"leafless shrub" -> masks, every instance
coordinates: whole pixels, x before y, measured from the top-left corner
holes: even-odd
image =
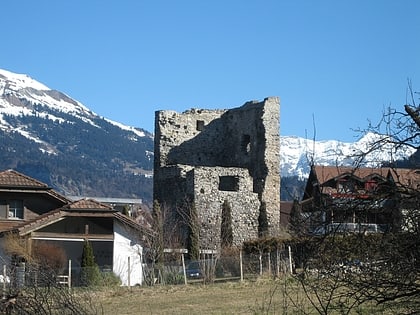
[[[407,181],[402,178],[397,177],[394,183],[389,186],[383,198],[392,200],[394,205],[392,215],[398,214],[392,228],[382,233],[373,234],[365,233],[347,233],[331,230],[328,234],[311,238],[302,238],[298,247],[305,249],[305,253],[301,258],[301,269],[295,278],[299,282],[311,304],[319,314],[328,314],[332,311],[337,311],[342,314],[351,314],[361,305],[375,304],[386,308],[396,313],[415,314],[420,308],[420,231],[419,227],[420,211],[420,182]],[[367,151],[360,154],[356,168],[368,153],[378,150],[382,150],[391,143],[397,150],[405,147],[420,148],[420,109],[415,103],[414,94],[409,83],[411,104],[404,106],[404,111],[389,109],[384,113],[381,121],[376,125],[370,125],[364,132],[374,132],[382,136],[373,142]],[[420,160],[417,153],[405,162],[393,162],[386,165],[391,168],[402,167],[418,169],[420,165]],[[342,203],[341,207],[362,209],[362,204],[354,205],[354,200],[349,199],[347,203]],[[325,210],[332,205],[326,202],[322,204]],[[364,210],[369,211],[370,204],[366,204]]]

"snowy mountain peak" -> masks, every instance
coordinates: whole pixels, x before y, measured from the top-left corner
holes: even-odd
[[[41,117],[54,122],[62,123],[64,122],[71,123],[71,117],[86,122],[95,127],[100,128],[95,121],[103,118],[94,113],[81,103],[71,98],[65,94],[59,91],[50,89],[45,85],[23,74],[18,74],[5,70],[0,69],[0,129],[5,130],[18,132],[26,137],[30,138],[35,141],[38,141],[37,136],[30,134],[30,130],[26,130],[26,126],[19,126],[8,123],[4,115],[11,116],[34,116]],[[144,131],[136,128],[127,126],[111,120],[106,119],[107,122],[124,130],[133,133],[133,141],[137,137],[143,137],[146,135]]]
[[[94,134],[109,138],[110,132],[118,129],[123,137],[133,144],[152,139],[153,135],[141,129],[127,126],[109,119],[97,115],[82,104],[59,91],[53,90],[24,74],[17,74],[0,69],[0,132],[10,133],[16,133],[36,144],[41,152],[51,154],[59,154],[63,144],[69,145],[69,138],[59,139],[55,130],[71,129],[71,126],[78,126],[76,132],[90,130],[90,135],[83,135],[88,138]],[[349,166],[353,164],[356,156],[368,151],[372,144],[377,141],[379,136],[374,134],[367,134],[354,143],[348,143],[336,141],[315,141],[292,136],[282,136],[280,141],[281,169],[281,176],[286,177],[298,175],[301,179],[308,176],[311,164],[326,165],[338,165]],[[383,162],[389,162],[405,158],[414,153],[414,149],[408,148],[396,151],[395,147],[389,146],[380,151],[369,154],[365,162],[370,166],[376,166]],[[80,139],[74,136],[75,143],[71,146],[71,150],[76,150]],[[151,162],[152,148],[148,148],[147,152],[144,153]],[[48,131],[51,135],[45,136]]]
[[[24,74],[17,74],[6,70],[0,69],[0,79],[4,80],[8,85],[7,88],[14,91],[17,91],[21,89],[28,88],[32,88],[38,90],[50,90],[50,88],[39,82]]]
[[[378,167],[385,162],[392,162],[405,159],[412,155],[416,150],[410,147],[399,147],[397,151],[396,146],[390,144],[385,146],[380,150],[376,150],[369,152],[373,144],[379,141],[383,136],[373,133],[367,133],[357,141],[353,143],[342,142],[334,140],[322,141],[317,141],[291,136],[283,136],[280,138],[281,176],[286,177],[293,176],[297,176],[302,179],[309,175],[311,164],[320,165],[353,166],[361,162],[360,166]],[[360,156],[364,156],[363,161],[360,161]]]
[[[82,104],[72,99],[68,96],[61,92],[53,90],[24,74],[16,74],[9,71],[3,70],[0,69],[0,113],[5,113],[11,115],[21,114],[22,115],[29,115],[34,112],[34,106],[39,105],[51,109],[67,113],[73,113],[77,115],[86,117],[95,114]]]

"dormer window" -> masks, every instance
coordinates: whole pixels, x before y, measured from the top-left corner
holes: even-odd
[[[378,183],[377,182],[373,180],[370,180],[365,183],[365,190],[368,192],[372,192],[376,191],[378,187]]]
[[[21,200],[10,200],[9,205],[9,219],[23,219],[23,201]]]
[[[23,219],[24,208],[22,200],[0,200],[0,218],[9,219]]]
[[[351,193],[355,191],[355,187],[353,182],[348,180],[339,180],[337,184],[337,189],[338,193]]]

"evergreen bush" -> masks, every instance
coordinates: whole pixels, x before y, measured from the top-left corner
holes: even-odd
[[[93,248],[88,240],[85,240],[83,248],[81,271],[81,284],[85,286],[96,286],[100,284],[102,277],[98,265],[96,264],[93,252]]]

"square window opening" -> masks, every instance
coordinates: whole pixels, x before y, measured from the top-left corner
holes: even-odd
[[[219,176],[219,190],[222,191],[239,191],[239,177],[237,176]]]
[[[201,131],[204,130],[205,124],[203,120],[197,120],[196,123],[196,129],[197,131]]]

